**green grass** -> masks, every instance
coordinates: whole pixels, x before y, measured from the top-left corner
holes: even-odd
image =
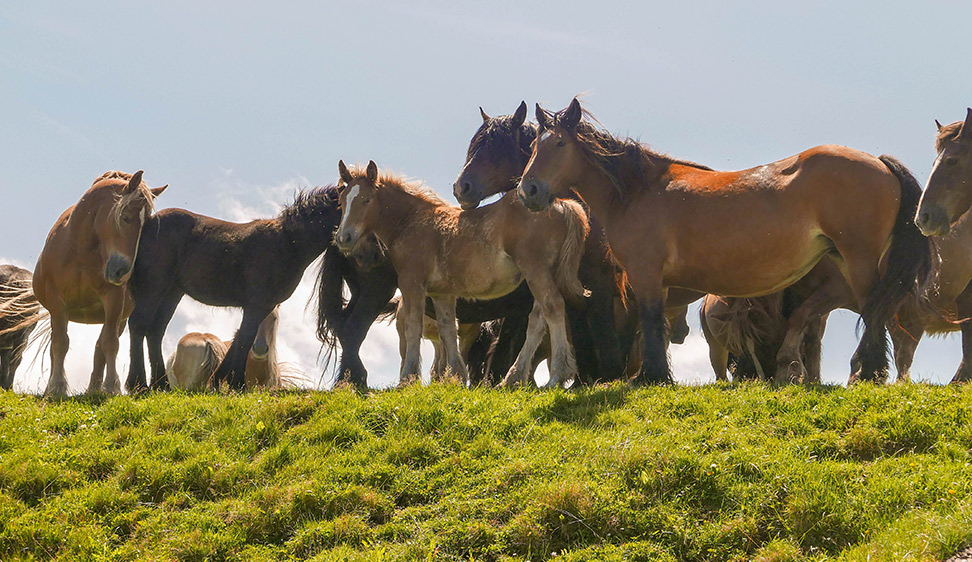
[[[0,392],[0,559],[117,560],[259,560],[310,559],[320,561],[530,560],[693,561],[941,560],[972,541],[972,387],[874,386],[863,384],[850,389],[721,385],[633,390],[618,385],[570,392],[470,390],[447,384],[359,395],[350,391],[231,395],[152,394],[142,397],[80,398],[57,402]]]

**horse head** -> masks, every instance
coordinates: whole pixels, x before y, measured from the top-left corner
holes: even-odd
[[[491,118],[480,108],[483,122],[471,140],[463,169],[454,184],[454,196],[464,210],[477,207],[481,201],[493,195],[514,189],[530,155],[531,146],[536,136],[536,127],[526,122],[527,105],[523,101],[513,115]]]
[[[958,220],[972,205],[972,108],[968,108],[965,121],[959,121],[943,126],[936,120],[938,131],[936,142],[937,157],[935,161],[915,217],[915,223],[926,236],[945,236]]]

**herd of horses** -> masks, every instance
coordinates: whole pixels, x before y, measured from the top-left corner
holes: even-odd
[[[938,127],[935,162],[925,190],[899,160],[839,146],[820,146],[750,170],[726,172],[661,154],[638,142],[606,133],[575,99],[566,109],[553,113],[536,105],[536,123],[528,122],[525,102],[512,115],[482,118],[452,191],[460,206],[452,205],[418,182],[380,171],[375,163],[350,168],[340,161],[337,184],[303,191],[274,218],[235,224],[176,208],[155,212],[155,201],[168,187],[149,188],[139,173],[107,172],[55,222],[33,272],[0,265],[0,386],[9,390],[25,347],[40,319],[49,318],[51,372],[45,394],[63,397],[68,391],[64,369],[69,322],[101,324],[88,391],[121,392],[121,381],[114,365],[126,320],[131,340],[127,390],[212,387],[224,383],[235,389],[283,384],[274,349],[279,304],[292,295],[308,265],[323,255],[316,281],[317,333],[328,364],[339,348],[338,381],[365,388],[369,380],[358,351],[371,325],[394,314],[400,337],[402,381],[421,375],[420,339],[434,340],[433,377],[449,374],[468,384],[531,385],[538,362],[548,360],[551,387],[625,379],[639,385],[672,382],[667,345],[685,340],[687,305],[702,298],[702,325],[717,380],[759,378],[780,382],[819,382],[821,339],[829,312],[841,307],[860,313],[863,332],[851,362],[851,380],[885,381],[888,369],[888,333],[900,379],[905,381],[922,334],[962,330],[963,359],[952,381],[972,381],[972,224],[972,108],[964,120]],[[184,294],[207,305],[242,308],[243,318],[232,342],[204,333],[187,334],[166,363],[161,340]],[[145,342],[151,378],[145,373]]]

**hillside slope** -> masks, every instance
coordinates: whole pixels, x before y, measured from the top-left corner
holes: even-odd
[[[616,386],[565,392],[470,390],[447,384],[358,395],[350,391],[231,395],[151,394],[143,397],[81,398],[58,402],[0,392],[0,559],[125,560],[547,560],[783,561],[792,560],[941,560],[972,542],[972,388],[911,386],[777,389],[756,385],[632,389]]]

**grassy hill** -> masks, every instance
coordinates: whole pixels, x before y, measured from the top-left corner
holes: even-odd
[[[58,402],[0,392],[0,559],[123,560],[546,560],[720,561],[865,560],[939,560],[972,541],[972,387],[874,386],[775,389],[757,385],[632,389],[616,386],[565,392],[470,390],[447,384],[359,395],[350,391],[231,395],[154,394],[142,397],[81,398]]]

